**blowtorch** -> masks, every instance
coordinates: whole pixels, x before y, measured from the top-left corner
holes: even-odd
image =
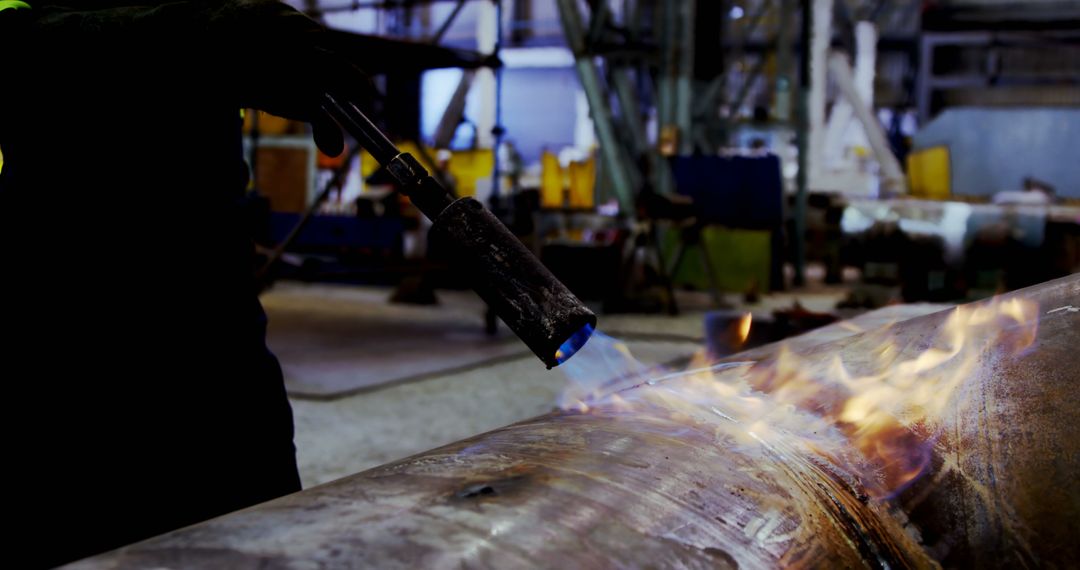
[[[402,152],[354,104],[325,93],[321,105],[392,177],[400,189],[433,224],[429,236],[445,249],[452,268],[465,272],[471,286],[520,339],[550,368],[565,362],[587,342],[596,324],[596,316],[547,269],[496,217],[473,198],[456,198],[433,178],[411,154]]]

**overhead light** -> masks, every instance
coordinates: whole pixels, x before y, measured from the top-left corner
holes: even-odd
[[[741,19],[745,13],[744,9],[738,5],[733,5],[729,12],[730,19],[735,20]]]
[[[574,63],[574,55],[569,49],[562,47],[534,47],[530,48],[507,48],[500,51],[499,57],[504,65],[508,68],[557,68],[572,67]]]

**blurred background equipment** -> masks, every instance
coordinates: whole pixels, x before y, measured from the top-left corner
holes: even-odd
[[[339,42],[373,78],[380,94],[366,111],[399,148],[413,155],[446,189],[481,202],[576,295],[603,314],[705,321],[705,314],[758,312],[758,334],[802,327],[773,326],[778,314],[800,302],[811,312],[844,316],[894,303],[967,301],[1080,271],[1080,162],[1072,158],[1080,138],[1080,11],[1075,3],[1055,0],[625,0],[387,0],[347,3],[328,0],[296,0],[296,6],[335,30]],[[429,226],[374,158],[353,141],[342,157],[318,156],[304,126],[250,111],[246,119],[252,175],[252,231],[269,261],[261,270],[268,303],[322,284],[390,288],[389,301],[429,308],[440,329],[426,338],[409,327],[384,327],[402,339],[370,337],[331,358],[368,358],[370,375],[303,364],[290,381],[295,393],[341,394],[503,360],[521,353],[489,309],[456,314],[467,281],[428,246]],[[412,309],[371,306],[373,323],[420,318]],[[407,337],[427,359],[408,359],[390,348]],[[661,321],[629,327],[652,338],[669,336]]]
[[[808,267],[823,267],[829,284],[867,272],[869,285],[895,278],[901,300],[962,298],[1005,287],[1005,270],[991,286],[985,269],[966,267],[968,257],[926,250],[932,274],[949,273],[948,284],[921,283],[923,272],[885,269],[900,262],[868,260],[841,226],[844,210],[874,201],[902,200],[906,210],[919,207],[909,197],[956,204],[1032,204],[1025,180],[1043,182],[1054,240],[1044,244],[1027,235],[1024,247],[1044,249],[1058,275],[1074,268],[1077,162],[1069,158],[1080,120],[1077,8],[1070,2],[779,0],[655,0],[575,2],[560,0],[335,3],[312,1],[299,6],[332,27],[356,53],[394,52],[394,59],[360,58],[384,94],[371,111],[382,127],[445,185],[485,203],[579,295],[612,311],[678,311],[673,291],[689,288],[709,292],[720,307],[719,294],[779,291],[806,283]],[[274,213],[263,245],[281,244],[308,205],[327,194],[267,279],[280,276],[322,281],[419,285],[425,295],[399,294],[396,299],[431,302],[436,288],[461,287],[461,281],[426,254],[426,225],[375,172],[378,165],[364,153],[337,163],[318,156],[294,125],[263,115],[257,138],[255,185]],[[640,204],[684,196],[690,203],[676,218]],[[920,241],[908,221],[894,231]],[[926,217],[945,206],[927,203]]]

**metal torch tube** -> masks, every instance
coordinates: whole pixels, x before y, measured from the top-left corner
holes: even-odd
[[[324,94],[322,106],[349,134],[356,138],[359,144],[371,154],[374,159],[382,165],[386,165],[401,152],[354,104],[346,100],[339,100],[331,94]]]
[[[462,272],[472,287],[519,338],[550,368],[567,360],[586,342],[596,324],[596,316],[567,288],[494,216],[472,198],[457,199],[437,182],[415,158],[399,151],[355,105],[325,95],[323,108],[363,145],[388,171],[417,208],[433,222],[431,233],[433,244],[449,259],[452,268]]]

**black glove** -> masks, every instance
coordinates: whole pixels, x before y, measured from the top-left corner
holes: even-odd
[[[193,104],[217,103],[238,108],[248,107],[311,123],[317,145],[327,155],[336,156],[344,148],[341,130],[320,108],[321,94],[329,92],[363,106],[375,93],[371,81],[359,69],[336,53],[331,32],[286,4],[273,0],[188,0],[149,6],[116,6],[109,0],[78,0],[74,9],[59,0],[56,7],[43,0],[19,22],[5,16],[5,43],[25,48],[32,39],[35,61],[51,62],[75,83],[85,85],[90,93],[105,85],[167,101],[187,101]],[[19,65],[17,56],[4,64]]]
[[[325,154],[332,156],[340,154],[344,144],[340,127],[321,109],[321,95],[328,92],[363,106],[371,99],[374,88],[369,78],[335,51],[331,34],[321,25],[287,5],[274,0],[231,0],[213,12],[209,23],[213,36],[237,56],[234,87],[241,106],[260,109],[275,115],[311,123],[316,143]]]
[[[275,115],[311,123],[316,143],[325,154],[336,157],[343,150],[343,140],[340,128],[321,108],[321,95],[328,92],[362,105],[370,100],[374,90],[369,78],[335,51],[331,34],[321,25],[287,5],[273,0],[232,0],[214,12],[209,23],[215,37],[243,58],[236,62],[235,89],[242,106],[260,109]]]

